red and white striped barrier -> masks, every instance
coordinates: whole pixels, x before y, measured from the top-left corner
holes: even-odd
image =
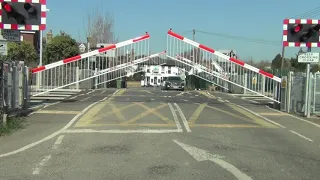
[[[198,43],[182,36],[178,34],[173,32],[172,29],[170,29],[167,34],[173,37],[183,41],[191,45],[206,51],[211,53],[217,56],[230,61],[239,65],[245,68],[257,73],[274,80],[278,82],[281,82],[281,78],[280,78],[262,70],[245,63],[245,62],[239,60],[228,56],[204,45]]]
[[[49,64],[35,68],[30,71],[33,73],[38,73],[45,70],[51,69],[55,67],[56,67],[73,62],[96,55],[103,53],[107,51],[112,50],[125,46],[145,40],[150,38],[150,36],[147,32],[146,35],[142,36],[132,39],[115,44],[102,48],[92,51],[82,54],[72,57],[62,60]]]

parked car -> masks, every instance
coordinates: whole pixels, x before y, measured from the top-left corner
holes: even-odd
[[[184,91],[184,86],[185,84],[183,79],[179,76],[171,76],[167,78],[164,83],[164,86],[161,87],[161,89],[168,90],[179,90]]]

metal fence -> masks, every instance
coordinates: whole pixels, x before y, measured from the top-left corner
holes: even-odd
[[[6,114],[10,114],[28,108],[28,68],[24,66],[23,62],[19,61],[21,62],[0,62],[1,66],[0,70],[1,76],[1,84],[0,89],[1,93],[1,112]]]
[[[281,91],[282,97],[281,103],[280,110],[285,111],[289,113],[292,113],[309,117],[312,115],[320,115],[320,72],[312,73],[311,72],[308,78],[307,73],[303,72],[288,72],[287,76],[283,76],[283,85]]]

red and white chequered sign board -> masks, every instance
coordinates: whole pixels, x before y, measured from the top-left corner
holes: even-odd
[[[46,19],[47,15],[46,0],[0,0],[0,3],[5,2],[9,2],[14,3],[18,2],[25,3],[40,3],[41,5],[41,25],[27,25],[9,24],[3,24],[2,21],[2,8],[0,5],[0,29],[4,29],[19,30],[27,30],[25,31],[31,30],[36,31],[41,30],[45,30],[46,28]]]
[[[288,24],[320,24],[320,20],[310,19],[285,19],[283,22],[283,46],[296,47],[320,47],[320,42],[315,43],[307,42],[308,43],[298,42],[288,42],[287,38],[288,32]],[[320,41],[320,37],[319,40]]]

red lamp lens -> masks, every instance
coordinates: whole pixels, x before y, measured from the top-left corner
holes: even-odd
[[[3,6],[6,12],[11,12],[12,10],[12,8],[10,4],[5,3],[4,6]]]
[[[294,27],[294,32],[296,32],[296,33],[300,31],[301,30],[301,26],[299,25],[298,25]]]

